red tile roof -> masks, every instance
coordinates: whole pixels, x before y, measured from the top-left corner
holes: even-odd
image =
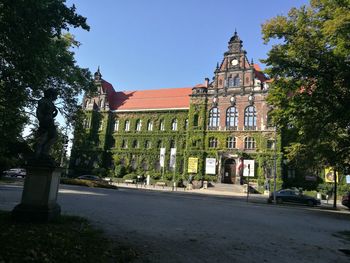
[[[253,66],[254,66],[255,74],[256,78],[257,78],[262,82],[266,82],[268,79],[262,71],[259,65],[254,63]]]
[[[170,88],[154,90],[127,91],[121,92],[115,92],[112,85],[106,81],[102,80],[102,85],[104,90],[107,94],[109,102],[109,106],[111,110],[141,110],[164,109],[178,109],[189,108],[190,103],[190,99],[189,95],[192,94],[192,87],[180,88]]]

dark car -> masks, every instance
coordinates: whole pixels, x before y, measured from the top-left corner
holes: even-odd
[[[82,175],[76,178],[79,179],[84,180],[97,181],[103,181],[100,177],[93,175]]]
[[[350,210],[350,199],[349,201],[350,197],[350,191],[349,194],[348,192],[346,196],[345,194],[342,198],[342,205],[348,207]]]
[[[296,190],[288,189],[283,189],[276,192],[276,202],[279,204],[286,202],[304,204],[311,206],[320,205],[320,200],[317,199],[303,194],[300,192]],[[274,195],[272,192],[269,197],[267,202],[272,203],[274,199]]]
[[[20,177],[22,178],[26,176],[26,170],[22,168],[14,168],[3,172],[4,176],[9,177]]]

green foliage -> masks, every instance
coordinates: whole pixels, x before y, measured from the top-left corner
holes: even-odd
[[[80,179],[62,178],[61,177],[60,183],[65,184],[71,185],[75,185],[91,187],[105,188],[112,189],[117,189],[117,187],[113,185],[108,184],[107,182],[101,181],[82,180]]]
[[[304,6],[298,9],[292,8],[287,16],[278,16],[268,21],[262,26],[263,39],[268,42],[272,39],[280,39],[280,42],[272,47],[265,62],[268,67],[267,71],[274,81],[267,100],[274,108],[272,112],[273,119],[283,131],[286,137],[284,139],[286,156],[300,166],[316,169],[325,165],[335,167],[339,169],[350,164],[350,132],[349,128],[350,110],[348,106],[350,102],[350,65],[349,61],[350,55],[350,16],[349,1],[312,0],[309,6]]]
[[[58,90],[60,105],[59,109],[69,124],[74,122],[73,114],[77,109],[77,96],[83,91],[89,92],[94,89],[90,72],[77,66],[72,49],[80,45],[72,36],[61,31],[68,31],[70,27],[80,27],[86,30],[89,29],[85,18],[75,13],[75,7],[67,7],[64,0],[13,1],[7,0],[0,0],[0,127],[0,131],[2,135],[0,141],[0,170],[13,165],[15,160],[29,153],[23,142],[21,135],[23,128],[29,121],[27,110],[33,111],[37,101],[42,95],[43,90],[52,87]]]
[[[137,178],[137,174],[134,173],[130,173],[123,176],[124,181],[125,180],[132,180]]]
[[[0,212],[0,242],[2,245],[0,260],[4,262],[106,262],[130,262],[134,260],[139,256],[135,249],[122,245],[122,241],[116,242],[105,237],[102,232],[94,227],[86,220],[82,218],[73,216],[61,216],[56,222],[44,224],[38,224],[28,223],[24,224],[12,222],[10,213],[6,212]]]
[[[127,172],[125,166],[123,165],[117,165],[115,168],[115,176],[118,178],[122,178],[126,173]]]

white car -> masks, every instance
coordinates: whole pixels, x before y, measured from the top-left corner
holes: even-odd
[[[3,172],[3,174],[7,177],[22,177],[22,178],[26,176],[26,170],[22,168],[14,168]]]

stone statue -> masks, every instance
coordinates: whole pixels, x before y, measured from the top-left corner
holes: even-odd
[[[51,159],[49,155],[49,151],[51,147],[57,139],[57,132],[54,120],[58,113],[58,111],[53,102],[57,99],[57,90],[51,88],[44,91],[44,97],[38,101],[38,106],[36,112],[37,117],[39,122],[39,126],[36,137],[35,155],[36,159]]]

